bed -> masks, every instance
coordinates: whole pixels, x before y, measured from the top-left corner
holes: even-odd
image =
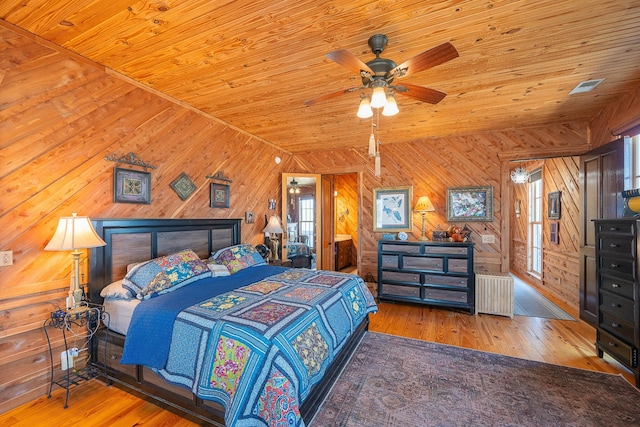
[[[225,277],[212,277],[196,281],[173,291],[140,301],[104,301],[105,311],[109,313],[109,330],[103,328],[93,341],[92,360],[105,374],[107,380],[195,421],[218,425],[251,426],[268,425],[283,417],[295,425],[304,425],[309,422],[368,328],[368,314],[376,310],[373,298],[359,277],[337,273],[261,265],[256,265]],[[89,298],[93,302],[103,302],[100,293],[108,286],[127,275],[127,267],[189,248],[200,258],[205,259],[215,252],[239,244],[241,219],[96,219],[93,226],[108,245],[91,250]],[[227,365],[218,356],[228,350],[220,346],[240,342],[246,345],[243,369],[234,378],[220,368]],[[222,316],[211,310],[212,304],[239,295],[247,300]],[[268,316],[273,322],[268,328],[262,324],[263,318],[249,316],[257,306],[261,316]],[[160,320],[150,316],[156,316],[154,306],[163,308]],[[166,319],[165,305],[167,301],[173,314]],[[313,339],[322,336],[323,340],[312,343]]]

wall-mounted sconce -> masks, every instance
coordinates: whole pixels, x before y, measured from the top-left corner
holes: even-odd
[[[514,203],[515,212],[516,218],[518,218],[520,217],[521,209],[521,201],[518,199],[516,199]]]

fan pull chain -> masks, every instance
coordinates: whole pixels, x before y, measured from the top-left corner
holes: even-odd
[[[376,129],[378,138],[377,139],[377,144],[374,144],[374,152],[375,156],[374,165],[374,174],[376,177],[380,177],[381,170],[380,157],[380,146],[381,144],[379,134],[379,121],[380,109],[377,109],[376,122],[377,120]]]

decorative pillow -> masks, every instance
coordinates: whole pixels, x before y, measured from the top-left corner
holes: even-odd
[[[123,299],[128,300],[133,298],[133,296],[129,290],[123,287],[123,280],[119,280],[110,284],[101,290],[100,296],[106,299]]]
[[[206,262],[208,266],[212,273],[212,277],[215,277],[230,276],[230,273],[226,266],[223,265],[218,263],[214,260],[211,261],[207,260]]]
[[[139,299],[147,299],[162,294],[167,293],[193,282],[211,276],[211,271],[205,263],[191,250],[184,250],[177,253],[157,258],[134,267],[124,278],[122,286],[129,291]]]
[[[219,250],[212,255],[212,258],[226,267],[231,274],[235,273],[245,268],[261,265],[266,265],[267,263],[252,245],[248,244],[239,244]]]

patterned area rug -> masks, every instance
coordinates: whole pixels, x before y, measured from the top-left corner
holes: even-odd
[[[440,426],[444,427],[549,426],[640,426],[640,392],[620,376],[564,367],[372,332],[368,332],[309,427],[381,427]]]

